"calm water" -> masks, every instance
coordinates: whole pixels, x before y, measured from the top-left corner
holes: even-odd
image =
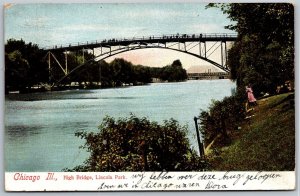
[[[223,97],[231,95],[232,91],[235,87],[235,84],[229,80],[200,80],[178,83],[157,83],[145,86],[140,86],[123,88],[96,90],[74,90],[58,92],[38,93],[24,95],[12,94],[6,97],[5,104],[5,171],[60,171],[65,167],[71,168],[82,163],[89,154],[78,147],[84,143],[84,141],[74,136],[74,132],[78,130],[97,131],[97,126],[101,123],[104,116],[109,115],[115,117],[125,117],[132,113],[140,117],[147,117],[152,120],[160,122],[171,117],[177,120],[183,125],[188,125],[190,132],[189,136],[192,146],[196,146],[195,130],[193,117],[199,114],[201,109],[207,109],[212,99],[221,100]]]

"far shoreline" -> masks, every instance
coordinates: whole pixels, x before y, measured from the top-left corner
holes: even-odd
[[[5,91],[5,95],[20,94],[27,94],[38,93],[51,92],[55,92],[71,90],[87,90],[106,89],[111,89],[126,88],[138,86],[145,86],[153,84],[166,83],[180,83],[189,81],[206,80],[221,80],[225,79],[230,80],[229,78],[213,78],[211,79],[188,79],[181,81],[157,81],[148,83],[138,84],[124,84],[120,86],[102,86],[104,87],[94,85],[88,86],[80,85],[76,85],[72,86],[70,85],[58,87],[50,87],[46,88],[45,86],[37,87],[31,87],[31,89],[17,90]]]

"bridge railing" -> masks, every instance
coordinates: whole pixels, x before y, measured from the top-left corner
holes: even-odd
[[[173,40],[175,41],[179,39],[187,39],[191,38],[191,39],[212,38],[236,38],[238,34],[234,33],[209,33],[189,34],[182,34],[176,33],[178,34],[168,34],[157,36],[152,35],[148,36],[124,38],[117,38],[98,40],[84,42],[80,42],[64,44],[59,45],[49,46],[43,48],[44,50],[57,49],[80,46],[84,46],[98,44],[105,44],[123,42],[130,42],[146,40],[148,41],[151,40]]]

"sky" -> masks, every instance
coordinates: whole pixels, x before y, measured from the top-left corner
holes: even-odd
[[[5,41],[11,38],[18,39],[23,39],[26,43],[31,42],[37,44],[41,47],[99,40],[114,38],[129,38],[143,36],[171,34],[229,33],[235,33],[223,27],[233,23],[219,9],[215,8],[205,9],[206,4],[200,3],[162,3],[112,4],[101,4],[6,4],[4,14],[4,37]],[[140,64],[150,66],[164,66],[171,63],[177,59],[181,60],[183,67],[187,69],[192,66],[199,65],[208,65],[209,63],[192,56],[174,51],[157,49],[145,49],[124,53],[107,59],[108,62],[115,58],[124,58],[135,64]],[[220,59],[217,54],[213,54],[211,58],[216,58]]]

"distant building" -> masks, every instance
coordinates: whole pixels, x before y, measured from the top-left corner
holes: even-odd
[[[158,83],[162,82],[162,80],[158,78],[152,78],[152,83]]]
[[[191,80],[200,80],[217,79],[228,79],[229,77],[229,73],[225,72],[218,68],[210,65],[196,65],[198,66],[193,66],[188,69],[187,71],[188,79]]]

